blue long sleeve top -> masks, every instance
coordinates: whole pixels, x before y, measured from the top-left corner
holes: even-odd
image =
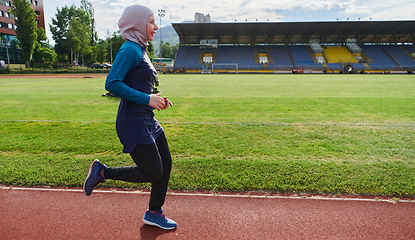
[[[136,90],[128,86],[123,82],[125,77],[130,70],[131,69],[139,64],[142,59],[142,50],[140,45],[130,41],[126,41],[119,50],[111,68],[107,77],[105,85],[105,89],[119,97],[123,99],[143,105],[148,105],[150,99],[149,95]]]
[[[132,152],[138,144],[153,144],[157,138],[164,130],[159,123],[154,117],[154,108],[148,105],[150,99],[149,95],[153,93],[153,81],[157,73],[148,56],[145,49],[138,44],[127,40],[122,46],[117,54],[106,80],[105,88],[117,96],[121,97],[117,115],[116,126],[117,133],[120,140],[124,147],[123,152],[128,153]]]

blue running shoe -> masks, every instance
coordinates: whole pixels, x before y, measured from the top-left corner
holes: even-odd
[[[156,226],[166,230],[170,230],[175,228],[177,227],[177,223],[176,222],[172,220],[167,218],[162,209],[160,212],[156,214],[152,214],[149,210],[147,210],[143,218],[143,222],[148,225]]]
[[[101,170],[106,168],[106,165],[101,164],[99,160],[95,159],[90,165],[88,174],[85,180],[83,185],[83,189],[84,193],[88,196],[91,195],[92,192],[95,186],[102,182],[105,182],[104,178],[100,176],[100,174]]]

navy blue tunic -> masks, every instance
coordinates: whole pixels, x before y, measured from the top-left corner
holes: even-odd
[[[133,42],[128,41],[120,48],[113,65],[107,77],[105,88],[121,98],[118,110],[116,125],[117,134],[122,144],[124,145],[123,152],[128,153],[132,152],[138,144],[153,144],[155,140],[163,131],[162,127],[154,117],[154,108],[148,106],[149,100],[149,95],[153,93],[153,79],[158,75],[148,56],[145,49],[138,44]]]

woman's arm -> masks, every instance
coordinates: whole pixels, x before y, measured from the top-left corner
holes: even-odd
[[[135,46],[135,43],[126,42],[120,49],[108,74],[105,85],[105,89],[110,92],[123,99],[143,105],[149,105],[150,101],[150,95],[144,93],[134,89],[126,85],[123,81],[125,77],[131,68],[135,67],[142,59],[141,46]]]

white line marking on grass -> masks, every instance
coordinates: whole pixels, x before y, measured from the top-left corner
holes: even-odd
[[[397,198],[388,199],[374,198],[357,198],[339,197],[311,196],[312,197],[296,196],[270,195],[271,196],[263,195],[235,194],[235,195],[230,194],[202,193],[192,193],[172,192],[168,192],[167,195],[172,196],[186,196],[209,197],[236,198],[268,199],[284,199],[307,200],[313,200],[336,201],[351,201],[374,202],[401,203],[415,203],[415,200],[405,200]],[[51,188],[27,187],[10,187],[0,186],[0,190],[5,190],[14,191],[18,190],[23,191],[40,191],[63,192],[72,192],[83,193],[82,189]],[[104,193],[127,194],[137,194],[150,195],[150,192],[138,190],[134,191],[127,191],[107,190],[95,189],[94,194]]]
[[[0,122],[38,122],[43,123],[41,122],[59,123],[79,123],[83,124],[90,123],[115,123],[115,121],[82,121],[64,120],[26,120],[8,119],[0,119]]]
[[[161,124],[167,124],[200,125],[233,125],[256,126],[305,126],[309,125],[322,126],[385,126],[408,127],[415,127],[415,124],[409,124],[377,123],[300,123],[302,122],[296,123],[281,123],[277,122],[263,123],[250,123],[236,122],[232,123],[220,122],[180,122],[160,121]],[[53,122],[60,123],[80,123],[84,124],[91,123],[115,123],[115,121],[85,121],[63,120],[29,120],[7,119],[0,119],[1,122],[48,122],[55,123]]]
[[[266,126],[274,125],[279,126],[277,125],[286,126],[294,126],[298,125],[302,126],[306,125],[327,126],[394,126],[415,127],[415,124],[397,124],[369,123],[280,123],[276,122],[266,123],[244,123],[240,122],[230,123],[222,123],[202,122],[161,122],[159,123],[166,124],[190,124],[211,125],[245,125],[250,126],[248,125],[259,126],[263,125]]]

